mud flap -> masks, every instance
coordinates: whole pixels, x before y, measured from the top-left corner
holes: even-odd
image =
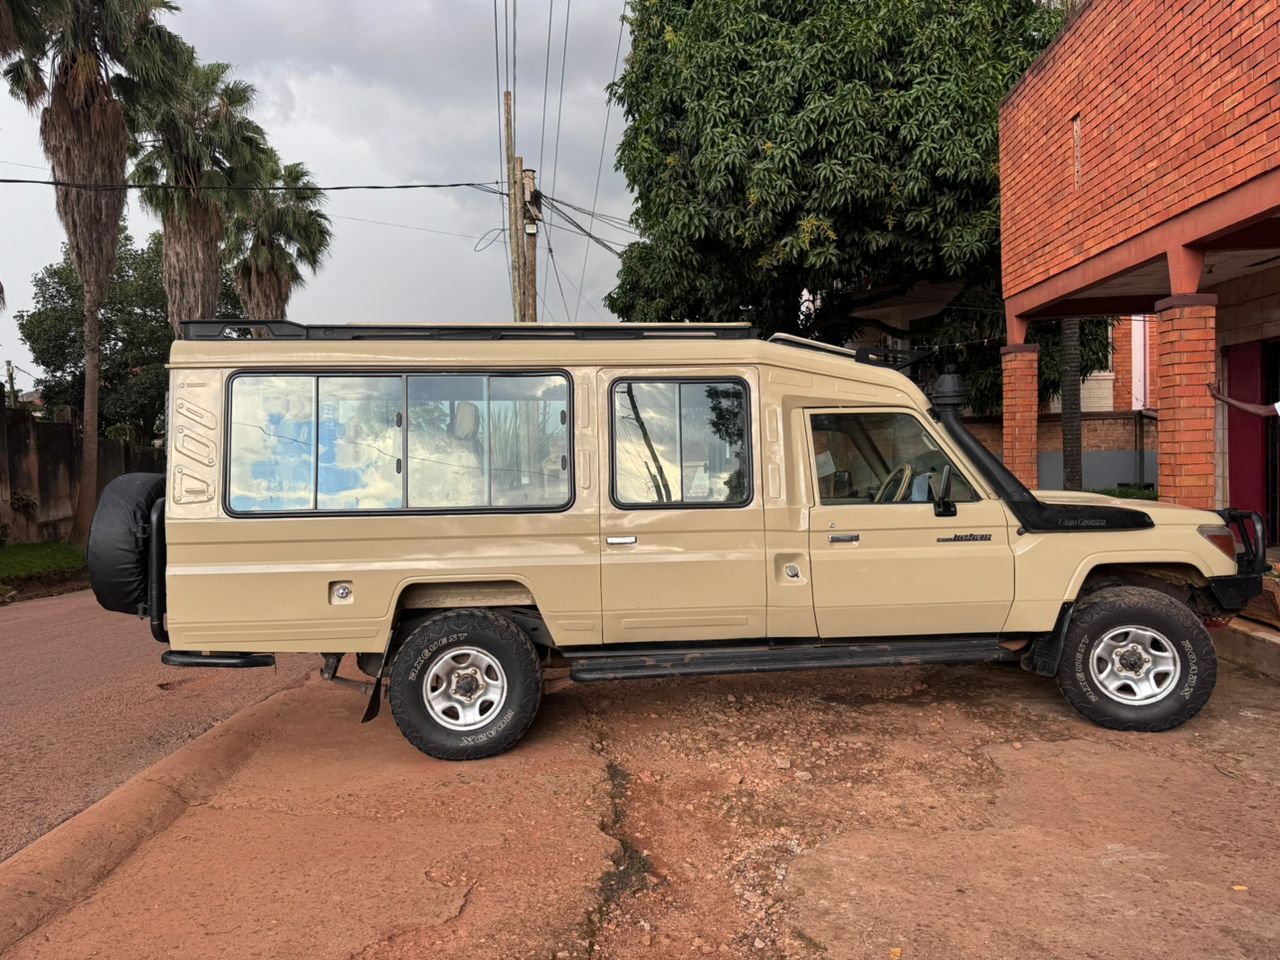
[[[373,684],[369,702],[361,719],[361,723],[366,723],[374,719],[379,714],[380,709],[382,678],[382,671],[381,669]]]
[[[1063,604],[1056,624],[1052,632],[1035,640],[1030,649],[1022,658],[1021,665],[1023,669],[1041,676],[1057,676],[1061,655],[1075,602],[1068,602]]]

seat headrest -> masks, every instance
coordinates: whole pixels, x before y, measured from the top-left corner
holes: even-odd
[[[469,401],[460,401],[455,408],[453,422],[451,428],[451,433],[456,440],[470,440],[475,437],[479,424],[479,412],[477,406]]]

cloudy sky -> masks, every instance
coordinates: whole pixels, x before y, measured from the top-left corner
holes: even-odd
[[[208,61],[227,61],[259,90],[255,114],[286,162],[304,161],[321,184],[416,182],[495,181],[501,173],[495,57],[494,4],[489,0],[376,0],[357,6],[345,0],[180,0],[183,9],[169,21]],[[475,253],[476,239],[502,224],[498,198],[471,190],[334,193],[327,204],[336,237],[327,264],[290,303],[290,319],[308,323],[375,322],[500,322],[510,320],[508,264],[501,241]],[[590,208],[604,141],[604,161],[595,210],[626,217],[631,206],[624,180],[612,161],[623,119],[614,107],[605,138],[606,85],[614,73],[622,0],[509,0],[516,9],[516,148],[527,166],[539,168],[539,187],[561,198]],[[29,372],[38,373],[18,335],[12,314],[31,305],[31,275],[59,257],[63,236],[51,187],[0,185],[0,274],[10,307],[0,318],[0,363],[9,358]],[[614,284],[618,260],[593,244],[583,272],[587,243],[579,236],[553,227],[540,238],[540,266],[547,264],[546,238],[553,244],[565,294],[540,268],[541,319],[586,322],[612,318],[601,301]],[[38,140],[38,119],[7,97],[0,99],[0,177],[41,177],[44,160]],[[553,162],[566,8],[569,18],[558,164]],[[134,237],[142,237],[158,226],[132,199],[127,214]],[[551,15],[549,104],[543,134],[543,95]],[[623,241],[627,235],[597,223],[593,230],[610,240]],[[18,374],[19,389],[30,386],[31,376]],[[500,35],[504,4],[497,3]],[[374,224],[369,219],[417,229]]]

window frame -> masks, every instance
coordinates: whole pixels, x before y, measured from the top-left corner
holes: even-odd
[[[282,369],[272,367],[237,369],[227,377],[223,399],[224,419],[220,506],[226,516],[238,519],[296,519],[346,517],[453,516],[563,513],[572,509],[577,501],[575,441],[575,378],[569,369],[560,367],[531,368],[376,368],[362,369],[340,368]],[[232,389],[235,381],[244,377],[308,377],[313,379],[317,396],[321,377],[397,377],[401,379],[402,410],[403,418],[401,456],[403,462],[402,485],[405,491],[401,507],[365,510],[353,509],[309,509],[278,511],[245,511],[232,508],[230,502],[232,403]],[[409,378],[416,376],[499,377],[563,377],[566,388],[566,445],[568,497],[564,504],[552,506],[440,508],[408,507],[408,400]],[[318,424],[319,408],[317,399],[315,414]],[[318,436],[316,457],[318,466]]]
[[[752,394],[750,385],[744,377],[736,375],[718,376],[656,376],[618,376],[609,381],[607,389],[609,401],[609,446],[607,451],[609,460],[609,499],[614,508],[621,511],[646,510],[720,509],[724,510],[750,508],[756,501],[754,461]],[[616,459],[616,412],[615,389],[619,383],[736,384],[742,388],[744,401],[744,434],[743,453],[739,460],[746,468],[746,498],[741,502],[683,502],[640,504],[631,504],[620,501],[617,494]]]
[[[817,415],[877,415],[892,414],[903,415],[915,420],[925,434],[929,436],[952,467],[955,474],[968,485],[975,495],[973,500],[956,501],[958,507],[970,503],[979,503],[992,498],[988,492],[970,479],[974,472],[970,464],[955,453],[939,434],[930,429],[928,422],[912,409],[899,407],[817,407],[804,409],[805,435],[808,460],[808,475],[812,490],[812,508],[888,507],[912,506],[933,508],[933,502],[895,501],[856,503],[824,503],[820,491],[820,479],[817,473],[813,420]]]

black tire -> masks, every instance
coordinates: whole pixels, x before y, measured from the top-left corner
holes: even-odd
[[[510,619],[485,609],[458,609],[437,614],[414,628],[396,654],[390,669],[389,702],[398,727],[410,743],[425,754],[442,760],[470,760],[496,755],[509,749],[526,733],[539,708],[542,692],[541,668],[536,650],[524,632]],[[478,650],[491,660],[498,670],[489,672],[505,681],[505,697],[475,721],[478,725],[466,730],[452,729],[436,718],[428,706],[425,691],[436,667],[448,658],[461,661],[467,650]],[[471,660],[465,660],[464,670],[477,670]],[[460,723],[464,718],[459,714],[445,718]]]
[[[1056,679],[1065,698],[1078,712],[1096,724],[1112,729],[1155,733],[1177,727],[1196,715],[1209,700],[1216,682],[1217,660],[1212,640],[1199,618],[1182,602],[1157,590],[1129,586],[1105,588],[1091,594],[1076,607],[1069,626]],[[1158,648],[1175,656],[1179,670],[1153,675],[1157,681],[1168,684],[1168,689],[1159,694],[1159,699],[1140,704],[1122,702],[1106,690],[1090,668],[1090,658],[1112,631],[1129,626],[1149,629],[1168,639],[1156,642]],[[1121,689],[1120,695],[1137,697],[1140,693],[1135,685]],[[1094,662],[1106,665],[1105,656]]]
[[[104,488],[91,524],[86,554],[91,586],[100,605],[107,610],[139,615],[146,604],[149,578],[148,547],[150,517],[153,505],[164,496],[165,477],[161,474],[131,473],[115,478]]]

